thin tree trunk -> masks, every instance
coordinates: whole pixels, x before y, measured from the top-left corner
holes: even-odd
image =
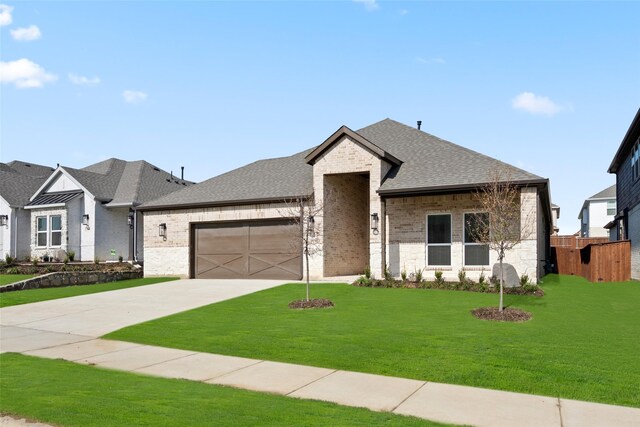
[[[306,288],[306,300],[308,301],[310,300],[309,287],[310,286],[309,279],[309,257],[308,250],[305,250],[306,266],[306,277],[307,281]]]
[[[501,256],[499,260],[500,268],[500,276],[501,274],[500,281],[500,294],[499,311],[502,312],[503,310],[503,286],[504,282],[503,261],[503,257]]]

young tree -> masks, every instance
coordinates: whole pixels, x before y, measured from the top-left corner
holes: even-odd
[[[321,237],[321,233],[316,224],[316,219],[322,216],[322,204],[316,202],[313,197],[299,197],[294,199],[286,201],[286,207],[278,210],[280,216],[291,219],[292,222],[298,226],[299,232],[291,236],[291,246],[296,251],[302,249],[305,258],[306,272],[306,301],[310,301],[309,257],[322,253]]]
[[[500,269],[500,294],[499,311],[503,312],[503,296],[504,280],[503,263],[506,253],[524,240],[528,239],[532,232],[531,212],[527,212],[523,218],[521,210],[521,188],[512,181],[512,175],[510,169],[496,170],[492,172],[490,182],[482,186],[475,192],[474,197],[480,208],[485,214],[473,216],[474,221],[467,224],[475,241],[487,244],[489,248],[497,253]]]

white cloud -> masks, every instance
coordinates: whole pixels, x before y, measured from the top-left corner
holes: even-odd
[[[427,59],[423,57],[416,57],[415,60],[420,63],[426,64],[429,63],[444,64],[447,62],[442,58],[438,57],[429,59]]]
[[[437,58],[432,58],[432,61],[435,63],[440,64],[444,64],[446,63],[445,59],[444,59],[440,57],[435,57]]]
[[[14,40],[21,41],[31,41],[36,40],[40,38],[42,34],[39,28],[35,24],[25,28],[19,28],[15,30],[11,30],[10,32]]]
[[[374,11],[379,9],[380,7],[376,0],[352,0],[356,3],[359,3],[364,5],[365,9],[368,11]]]
[[[12,83],[18,88],[37,88],[41,87],[46,83],[57,80],[57,76],[46,72],[41,66],[25,58],[14,61],[0,62],[0,83]]]
[[[13,7],[4,4],[0,4],[0,26],[4,26],[9,25],[12,23],[12,15],[11,13],[13,9]]]
[[[410,12],[406,9],[400,9],[398,12],[399,15],[403,16],[408,14]]]
[[[566,108],[555,103],[549,98],[545,96],[540,96],[530,92],[523,92],[512,99],[512,107],[515,109],[522,110],[532,114],[553,115],[566,109]]]
[[[122,93],[123,99],[124,97],[125,102],[132,104],[137,104],[143,102],[147,99],[148,95],[148,94],[145,93],[140,91],[126,90]]]
[[[69,72],[68,77],[71,82],[76,85],[90,86],[94,86],[100,83],[101,79],[99,77],[95,76],[91,78],[84,76],[77,75]]]

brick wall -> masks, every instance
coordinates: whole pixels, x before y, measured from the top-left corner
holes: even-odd
[[[464,213],[479,212],[479,206],[470,193],[462,194],[392,198],[386,199],[387,229],[387,241],[386,256],[392,274],[399,276],[403,268],[409,273],[425,268],[424,278],[432,279],[434,270],[442,270],[447,280],[457,280],[458,271],[464,267],[469,278],[476,279],[483,270],[486,276],[491,276],[491,267],[498,259],[494,251],[490,251],[490,266],[464,266]],[[506,255],[505,262],[513,264],[519,275],[527,274],[534,279],[538,277],[537,218],[537,194],[535,188],[524,188],[521,194],[522,228],[532,231],[524,241]],[[452,237],[451,252],[451,266],[446,268],[436,267],[427,267],[426,226],[427,214],[451,214]]]
[[[143,213],[144,217],[144,262],[145,276],[150,277],[167,275],[172,276],[189,277],[190,255],[189,249],[190,229],[190,223],[222,221],[233,221],[272,218],[282,218],[287,208],[286,204],[262,204],[252,205],[203,208],[176,210],[151,211]],[[159,236],[158,227],[160,223],[165,223],[167,227],[167,240]]]
[[[361,274],[369,262],[369,177],[358,174],[324,175],[325,201],[329,200],[326,194],[331,194],[330,203],[326,203],[324,207],[324,245],[323,249],[324,263],[324,275],[331,276]]]
[[[313,168],[314,190],[317,202],[324,205],[324,175],[352,173],[369,173],[369,188],[368,192],[369,206],[367,224],[372,213],[377,213],[380,218],[380,223],[382,228],[384,215],[382,202],[376,191],[380,186],[381,180],[391,167],[388,163],[346,137],[345,136],[316,160]],[[367,237],[369,242],[369,264],[374,274],[380,276],[382,272],[383,258],[383,243],[384,229],[375,232],[368,227]],[[316,256],[310,262],[310,277],[317,277],[330,276],[331,268],[325,272],[328,265],[323,262],[323,256]],[[323,218],[316,221],[317,226],[324,231]],[[341,241],[328,243],[330,245],[339,245]],[[337,234],[332,237],[340,240],[341,235]],[[322,240],[323,247],[326,243],[323,235]],[[346,240],[343,235],[342,242]]]

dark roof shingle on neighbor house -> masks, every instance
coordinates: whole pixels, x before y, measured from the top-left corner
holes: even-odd
[[[0,163],[0,194],[11,207],[22,207],[26,205],[33,194],[46,180],[53,170],[51,167],[20,161],[13,161],[8,163]]]
[[[595,194],[587,199],[585,200],[590,200],[611,199],[616,199],[616,186],[615,184]]]
[[[492,171],[499,169],[506,170],[514,182],[524,184],[546,184],[548,180],[536,175],[390,119],[386,119],[354,132],[344,126],[324,143],[330,141],[341,132],[358,140],[364,148],[384,158],[394,165],[377,191],[381,194],[425,193],[436,191],[476,188],[480,184],[492,182]],[[141,206],[144,211],[164,208],[215,205],[229,205],[270,200],[281,200],[294,197],[311,195],[313,191],[313,174],[311,162],[324,152],[323,144],[292,156],[258,161],[204,181],[195,186],[174,193]]]
[[[193,182],[177,178],[168,173],[145,161],[125,161],[120,159],[113,158],[79,169],[66,167],[62,168],[67,172],[98,200],[107,202],[106,207],[138,205],[165,195],[193,184]]]

